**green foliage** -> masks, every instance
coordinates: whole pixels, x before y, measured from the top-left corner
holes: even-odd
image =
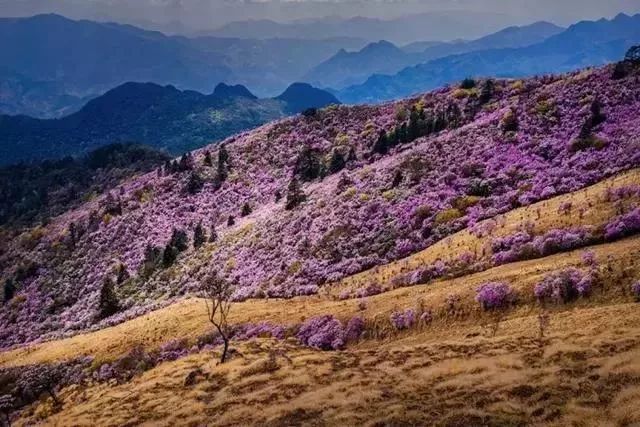
[[[98,315],[100,319],[103,319],[112,316],[120,310],[119,302],[114,288],[114,283],[110,278],[106,278],[103,283],[100,293],[98,311]]]
[[[308,182],[322,176],[323,171],[322,162],[321,162],[319,153],[311,148],[310,146],[305,145],[302,149],[297,158],[294,170],[294,174],[300,178],[304,182]]]
[[[293,177],[288,186],[285,208],[287,210],[292,210],[303,202],[306,198],[303,192],[297,179]]]
[[[201,191],[204,185],[204,181],[197,171],[192,171],[187,182],[185,189],[186,192],[191,195],[194,195]]]
[[[346,162],[343,156],[338,149],[333,149],[329,163],[328,170],[329,174],[333,174],[341,171],[345,166]]]
[[[476,83],[474,79],[470,78],[466,78],[461,82],[460,87],[461,89],[468,90],[473,89],[476,85]]]
[[[463,216],[463,213],[459,210],[455,208],[444,210],[437,214],[434,220],[434,225],[442,225],[450,222],[460,218]]]
[[[14,283],[12,279],[11,280],[10,278],[5,280],[3,287],[3,302],[6,303],[10,301],[14,296],[16,291],[16,288]]]
[[[188,247],[188,238],[186,232],[183,230],[173,229],[172,235],[170,240],[167,244],[163,252],[163,266],[168,267],[172,265],[176,260],[180,252],[185,251]]]
[[[195,249],[199,248],[205,243],[207,239],[205,231],[203,225],[202,227],[202,222],[199,222],[196,226],[194,232],[193,244]]]

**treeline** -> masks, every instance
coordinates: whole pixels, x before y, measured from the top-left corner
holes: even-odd
[[[116,143],[99,148],[80,158],[67,157],[62,159],[29,164],[21,164],[0,168],[0,225],[15,227],[29,226],[39,222],[45,222],[51,217],[58,215],[88,199],[93,194],[100,194],[114,187],[123,180],[135,174],[147,172],[164,163],[169,157],[164,153],[145,146],[133,143]]]

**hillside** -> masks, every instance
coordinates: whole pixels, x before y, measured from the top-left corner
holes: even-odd
[[[580,189],[639,165],[637,66],[630,67],[625,78],[612,79],[613,66],[563,75],[518,81],[464,82],[464,88],[447,88],[395,103],[356,107],[334,106],[273,123],[228,139],[222,146],[205,148],[126,184],[23,235],[4,234],[0,263],[3,279],[11,279],[17,289],[0,313],[1,336],[4,347],[76,333],[121,322],[158,305],[167,304],[196,289],[200,280],[214,269],[235,284],[234,299],[288,297],[315,294],[347,276],[409,256],[467,227],[481,233],[484,221],[516,208]],[[553,235],[539,235],[522,223],[525,234],[517,242],[540,256],[548,255],[547,240],[572,248],[619,237],[627,232],[608,233],[603,222],[597,228],[549,230]],[[461,263],[471,269],[513,261],[524,248],[503,242],[492,257],[476,262],[480,254],[459,253],[455,262],[424,266],[400,278],[398,283],[418,283],[456,271]],[[105,285],[113,280],[118,309],[104,311],[99,297]],[[630,206],[624,205],[617,214],[626,214]]]
[[[80,111],[59,119],[37,119],[25,116],[0,116],[0,138],[4,142],[0,148],[0,165],[34,160],[53,159],[71,155],[80,155],[103,145],[120,142],[135,141],[177,155],[225,138],[231,135],[304,110],[339,103],[330,93],[308,86],[292,85],[276,99],[259,99],[246,88],[240,85],[230,86],[222,83],[217,85],[212,94],[206,95],[193,91],[181,91],[172,86],[162,86],[152,83],[134,83],[130,82],[117,87],[90,101]]]
[[[619,59],[629,47],[640,42],[640,15],[629,16],[621,14],[611,20],[585,21],[571,26],[564,31],[532,45],[516,48],[492,48],[447,56],[407,68],[391,75],[373,75],[364,83],[351,86],[335,92],[336,96],[346,103],[378,102],[407,96],[457,81],[469,76],[495,76],[515,78],[553,73],[560,73],[590,66],[599,66]]]
[[[435,59],[462,53],[491,49],[524,47],[540,42],[561,32],[563,28],[544,22],[540,22],[520,27],[510,27],[472,41],[440,42],[416,42],[400,48],[384,40],[370,44],[356,52],[348,52],[343,49],[327,60],[319,64],[309,71],[303,80],[320,87],[330,87],[334,89],[341,89],[348,86],[363,83],[370,76],[374,74],[394,74],[407,67]]]

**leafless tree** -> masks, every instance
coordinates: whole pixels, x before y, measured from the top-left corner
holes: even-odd
[[[221,277],[215,271],[206,277],[202,285],[201,290],[202,296],[205,300],[209,320],[219,333],[223,341],[224,345],[220,363],[224,363],[226,359],[229,344],[230,328],[228,322],[228,317],[231,306],[231,283]]]

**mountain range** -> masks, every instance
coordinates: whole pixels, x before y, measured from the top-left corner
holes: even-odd
[[[440,42],[417,42],[401,47],[384,40],[369,44],[359,51],[351,53],[342,48],[337,54],[313,68],[303,79],[316,86],[338,89],[363,82],[370,76],[374,74],[392,74],[406,67],[443,57],[468,52],[502,48],[516,48],[528,46],[542,41],[563,31],[563,28],[547,22],[538,22],[530,25],[519,27],[510,27],[493,34],[472,41]]]
[[[135,141],[177,155],[261,124],[312,108],[317,108],[339,103],[337,99],[329,93],[301,83],[293,84],[278,97],[259,99],[243,86],[218,84],[212,94],[205,95],[195,91],[182,91],[172,86],[161,86],[154,83],[135,83],[130,82],[119,86],[90,101],[77,112],[58,119],[39,119],[26,116],[0,115],[0,164],[5,164],[83,154],[100,146],[118,142]]]
[[[632,16],[621,14],[610,20],[586,21],[575,24],[561,32],[533,45],[518,48],[490,49],[449,56],[406,68],[393,75],[374,75],[368,78],[366,82],[335,91],[337,97],[347,103],[376,102],[405,96],[444,85],[471,76],[493,76],[513,78],[541,74],[563,72],[589,66],[596,66],[614,61],[622,56],[628,48],[640,41],[640,14]]]
[[[254,40],[205,37],[191,39],[178,36],[170,37],[158,32],[148,31],[127,25],[71,20],[58,15],[40,15],[28,18],[0,18],[0,50],[2,54],[0,65],[0,112],[7,114],[25,114],[41,118],[59,117],[76,111],[90,99],[126,82],[153,82],[160,85],[172,85],[184,90],[193,90],[208,93],[220,82],[246,85],[258,89],[257,94],[263,97],[274,96],[304,75],[311,67],[328,58],[341,48],[348,47],[357,49],[365,45],[365,41],[343,38],[334,38],[323,40],[296,40],[288,39]]]

